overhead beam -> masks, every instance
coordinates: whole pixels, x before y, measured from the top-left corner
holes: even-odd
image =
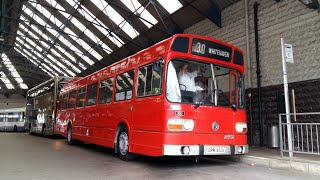
[[[82,5],[86,7],[92,14],[96,16],[96,18],[100,20],[105,26],[109,28],[109,30],[118,35],[121,40],[125,43],[131,40],[132,40],[130,36],[125,33],[121,28],[119,28],[117,24],[116,24],[103,12],[91,1],[82,1]]]
[[[47,67],[46,63],[44,63],[40,61],[37,59],[33,59],[29,54],[25,53],[26,56],[28,56],[28,58],[33,60],[38,63],[37,65],[40,69],[40,65],[41,66],[49,72],[54,75],[56,74],[54,73],[59,74],[61,74],[57,72],[52,70],[53,69],[48,69],[49,67],[48,65],[48,68],[44,66],[42,66],[42,63],[46,65]],[[28,52],[33,56],[37,58],[40,58],[32,51]],[[21,43],[17,41],[16,44],[18,44],[22,47],[23,47],[23,43],[22,45]],[[19,49],[23,52],[24,52],[23,49]]]
[[[149,46],[154,43],[154,42],[149,41],[152,39],[145,34],[143,33],[145,32],[149,29],[142,21],[138,16],[131,12],[131,10],[120,1],[107,0],[108,4],[126,20],[134,29],[138,31],[140,35],[137,37],[140,42],[141,46],[144,47],[144,48]],[[130,1],[132,0],[127,0]],[[132,2],[127,2],[130,3]]]
[[[222,27],[222,23],[221,16],[222,11],[213,1],[209,0],[207,1],[210,3],[210,7],[205,11],[201,10],[194,5],[192,4],[195,2],[197,2],[198,1],[186,2],[186,0],[178,0],[182,3],[184,3],[190,6],[200,14],[207,18],[208,19],[219,27],[221,28]]]
[[[53,38],[53,41],[56,42],[58,41],[64,44],[66,44],[65,43],[59,40],[58,37],[63,34],[64,34],[63,30],[59,29],[61,28],[57,26],[57,25],[52,22],[47,18],[40,12],[28,3],[25,4],[28,8],[33,10],[35,14],[41,18],[45,22],[50,26],[54,28],[58,33],[61,33],[58,36]],[[97,59],[91,54],[81,46],[78,43],[68,36],[64,36],[64,38],[68,40],[73,45],[77,48],[85,55],[90,59],[97,63],[98,59]],[[80,56],[77,60],[82,63],[85,62]],[[66,19],[62,20],[59,20],[63,23],[66,23],[70,22]],[[92,69],[92,66],[88,66],[86,67],[91,67]],[[56,16],[57,18],[59,17],[57,16]],[[61,13],[60,15],[62,16]],[[93,67],[94,69],[94,66]]]
[[[43,49],[47,49],[42,45],[40,45],[42,44],[38,42],[38,45],[37,42],[33,42],[36,44],[41,48]],[[47,54],[51,54],[51,56],[53,56],[57,61],[60,59],[56,57],[53,53],[49,52],[47,52],[46,57],[47,55]],[[43,50],[42,52],[36,48],[34,46],[34,50],[40,54],[43,54]],[[47,58],[47,60],[56,65],[58,66],[57,67],[59,67],[56,62],[53,61],[49,58]],[[67,68],[68,67],[69,67],[65,62],[61,61],[59,61],[59,62]],[[27,33],[25,30],[20,29],[21,32],[25,35],[27,35],[28,31]],[[69,70],[69,68],[67,69],[76,74],[77,72],[71,68]],[[63,68],[64,72],[64,73],[68,74],[70,76],[72,75],[64,69]],[[31,45],[29,42],[26,44]],[[50,65],[50,66],[52,65],[48,64],[46,65]]]
[[[0,93],[2,90],[2,92],[5,96],[6,97],[8,98],[9,97],[9,93],[8,89],[5,85],[1,79],[0,81],[0,88],[1,86]]]
[[[108,34],[104,34],[98,29],[93,25],[99,26],[103,28],[103,26],[99,25],[98,24],[98,23],[90,21],[81,13],[83,13],[87,12],[86,10],[81,7],[77,8],[81,10],[77,10],[73,8],[68,2],[62,3],[62,1],[58,1],[59,4],[66,9],[71,9],[71,11],[75,13],[71,14],[76,18],[84,25],[96,36],[103,42],[112,50],[114,51],[115,50],[118,48],[114,42],[113,42],[108,38],[107,37]],[[90,17],[94,19],[96,18],[94,17]],[[105,53],[101,54],[104,55],[105,55]]]
[[[11,63],[16,64],[21,63],[21,65],[17,65],[21,68],[22,65],[23,70],[20,69],[20,71],[16,68],[18,72],[25,70],[24,71],[26,72],[31,76],[35,74],[36,75],[38,76],[32,78],[38,79],[36,78],[43,79],[49,79],[46,77],[50,77],[47,73],[43,71],[40,67],[35,65],[25,57],[14,49],[13,47],[10,55],[12,60],[11,59]],[[21,75],[20,75],[23,80],[25,81],[24,77]],[[9,58],[8,54],[7,55]],[[17,59],[19,60],[16,60]]]
[[[155,27],[159,29],[167,34],[167,37],[174,35],[174,34],[183,33],[183,28],[180,27],[173,19],[170,14],[158,1],[150,0],[138,0],[148,11],[159,23]],[[159,27],[162,22],[164,29],[160,28]],[[171,22],[172,25],[171,25],[167,22]]]
[[[25,18],[29,20],[30,23],[36,25],[38,29],[44,33],[51,39],[55,39],[56,37],[52,34],[44,27],[35,23],[32,22],[33,20],[29,15],[23,12],[22,14]],[[68,50],[69,53],[76,59],[80,59],[81,57],[67,46],[62,42],[58,39],[56,39],[55,42],[56,43],[62,48],[66,50]],[[81,61],[81,62],[84,66],[88,67],[91,65],[89,64],[85,61]],[[59,50],[58,52],[59,52],[63,54],[64,53]],[[94,72],[93,70],[92,72]]]
[[[39,63],[39,65],[44,64],[45,64],[49,67],[52,68],[53,71],[58,74],[62,76],[63,76],[63,73],[61,73],[52,66],[51,65],[50,63],[46,62],[42,59],[45,59],[37,54],[40,54],[41,56],[41,52],[38,49],[34,48],[33,50],[32,48],[31,50],[35,57],[37,57],[38,60],[40,60]],[[24,41],[23,39],[24,45],[21,46],[28,45],[31,47],[32,47],[32,45],[24,39]],[[46,60],[51,61],[49,62],[54,63],[49,59]],[[16,44],[18,42],[17,40]],[[30,50],[30,49],[26,49],[29,50]],[[36,52],[38,53],[35,53]]]
[[[38,42],[33,41],[38,45],[41,46],[42,49],[47,49],[39,42],[44,42],[44,43],[49,45],[52,43],[47,40],[41,35],[36,31],[34,30],[26,24],[24,22],[20,22],[26,27],[29,27],[28,31],[29,31],[39,37],[40,38],[36,41]],[[61,56],[67,60],[69,59],[66,55],[57,48],[54,46],[50,49],[53,49],[58,52]],[[54,57],[58,58],[57,56],[50,51],[48,51],[46,52]],[[73,64],[76,68],[81,69],[83,69],[77,64]],[[64,61],[60,61],[63,65],[68,66]],[[25,33],[26,37],[31,37],[27,35],[29,34],[27,33],[26,35]],[[76,73],[78,73],[73,70],[70,70]],[[69,62],[72,62],[70,59]]]

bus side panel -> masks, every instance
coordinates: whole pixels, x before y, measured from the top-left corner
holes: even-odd
[[[132,130],[149,131],[154,131],[158,132],[162,131],[164,112],[163,105],[164,107],[163,102],[164,100],[162,96],[153,96],[149,97],[137,98],[133,106],[133,119]]]
[[[99,121],[95,118],[97,118],[97,114],[98,112],[96,106],[86,106],[85,111],[84,109],[85,113],[83,114],[85,114],[83,119],[85,126],[91,128],[91,127],[95,127],[96,120],[97,121]]]
[[[130,152],[146,155],[153,156],[162,156],[163,153],[162,150],[164,136],[163,132],[159,132],[141,131],[137,131],[133,130],[129,132],[130,140]]]
[[[73,133],[77,135],[85,135],[84,127],[84,123],[85,109],[84,107],[82,107],[74,109],[75,115],[74,122],[72,122],[72,125],[74,129],[74,132]]]
[[[115,130],[116,118],[112,118],[112,114],[110,110],[110,108],[111,104],[99,104],[96,109],[97,109],[97,117],[95,120],[95,126],[94,135],[95,137],[105,139],[106,142],[107,140],[107,144],[111,143],[111,147],[113,147]],[[110,147],[109,144],[108,147]]]
[[[131,151],[135,153],[148,155],[153,156],[161,156],[162,154],[163,135],[162,131],[164,115],[164,100],[162,96],[152,96],[150,97],[137,98],[134,104],[133,109],[133,120],[132,127],[130,133],[130,143]]]
[[[126,123],[128,130],[130,130],[132,123],[132,114],[131,107],[132,109],[132,104],[131,100],[127,100],[123,101],[116,102],[111,106],[110,107],[110,119],[114,128],[117,129],[118,124],[122,122]]]
[[[113,134],[114,129],[112,129],[108,127],[103,126],[104,122],[108,121],[107,116],[106,118],[106,113],[100,112],[98,106],[94,106],[86,107],[86,111],[85,113],[86,115],[84,121],[84,125],[85,123],[87,130],[86,128],[85,134],[81,134],[84,135],[88,138],[88,142],[90,142],[101,145],[109,147],[113,147],[114,140],[113,139],[114,135]]]
[[[113,148],[114,142],[113,138],[115,133],[114,134],[114,129],[105,128],[101,128],[93,127],[91,133],[89,134],[96,144]]]

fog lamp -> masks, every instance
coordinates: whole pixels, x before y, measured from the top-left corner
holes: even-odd
[[[181,149],[181,153],[184,154],[189,154],[190,153],[190,149],[189,146],[182,146]]]

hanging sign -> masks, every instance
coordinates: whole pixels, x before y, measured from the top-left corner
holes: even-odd
[[[291,44],[285,44],[285,54],[286,62],[289,63],[294,63],[293,54],[293,48]]]

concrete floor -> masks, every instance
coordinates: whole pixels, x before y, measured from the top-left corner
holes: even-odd
[[[319,177],[285,171],[263,168],[264,167],[250,166],[242,163],[218,161],[210,161],[199,158],[197,163],[194,157],[188,158],[157,158],[141,156],[135,161],[131,162],[125,162],[118,159],[111,149],[86,144],[74,146],[70,146],[66,144],[66,140],[54,138],[44,138],[21,133],[2,133],[0,135],[0,180],[21,179],[31,179],[35,180],[50,179],[71,179],[75,180],[82,179],[124,179],[128,180],[149,179],[252,179],[256,180],[263,179],[279,179],[283,180],[290,179],[319,179]]]

